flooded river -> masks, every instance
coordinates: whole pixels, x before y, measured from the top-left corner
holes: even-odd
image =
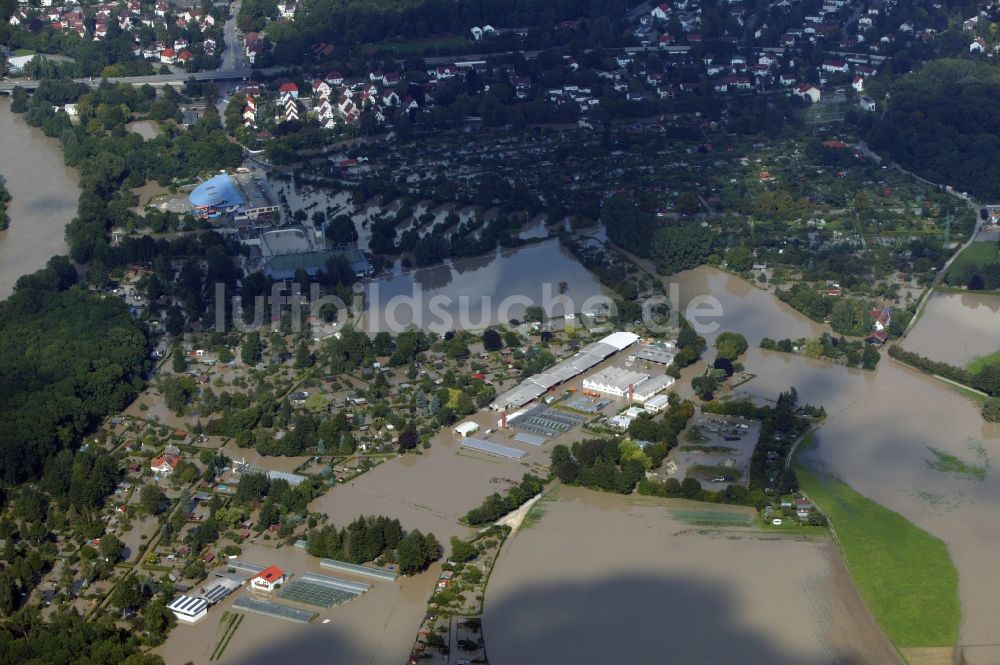
[[[904,347],[935,360],[962,366],[979,356],[990,354],[1000,349],[1000,296],[974,293],[956,293],[934,292],[927,304],[918,323],[907,337]]]
[[[1000,527],[992,517],[1000,512],[1000,482],[992,465],[1000,447],[1000,427],[983,422],[978,405],[938,381],[893,362],[884,354],[876,372],[848,369],[798,356],[768,352],[755,347],[762,337],[798,337],[823,329],[769,295],[727,274],[705,267],[676,276],[682,287],[682,304],[695,295],[710,295],[723,304],[720,330],[743,332],[752,346],[742,361],[757,377],[739,389],[749,396],[774,399],[780,391],[795,386],[802,402],[824,405],[829,417],[817,433],[819,444],[806,462],[839,477],[866,496],[895,511],[945,541],[958,571],[962,616],[959,644],[968,663],[1000,663],[1000,636],[1000,626],[994,619],[1000,612],[1000,577],[995,570],[995,553],[1000,550]],[[938,349],[935,359],[962,362],[996,349],[996,305],[978,296],[946,295],[933,297],[932,307],[917,323],[905,345],[923,353]],[[985,471],[984,479],[936,470],[934,449]],[[943,350],[961,347],[951,355]]]
[[[51,256],[67,252],[63,229],[75,214],[79,195],[79,180],[75,171],[64,165],[61,149],[56,139],[45,137],[41,130],[29,127],[20,115],[10,113],[10,98],[0,96],[0,172],[12,197],[8,210],[11,223],[7,231],[0,231],[0,298],[8,297],[18,277],[42,268]]]

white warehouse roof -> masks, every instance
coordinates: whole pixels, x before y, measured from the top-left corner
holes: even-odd
[[[600,342],[613,346],[619,352],[639,340],[639,335],[629,332],[615,332],[603,338]]]
[[[462,423],[454,428],[455,433],[465,437],[479,430],[479,425],[471,421],[467,421]]]

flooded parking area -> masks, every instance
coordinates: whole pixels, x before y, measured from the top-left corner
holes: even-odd
[[[826,540],[763,539],[751,529],[703,527],[718,512],[720,525],[729,522],[729,513],[746,513],[748,509],[598,493],[560,486],[540,504],[541,520],[520,530],[505,546],[493,572],[487,592],[483,629],[491,662],[500,665],[527,663],[569,664],[588,663],[792,663],[800,665],[840,662],[891,663],[900,661],[860,599],[833,546]],[[695,512],[702,526],[691,524]]]
[[[696,478],[705,489],[713,491],[723,489],[730,484],[747,485],[749,481],[749,465],[760,431],[760,422],[731,417],[723,417],[702,413],[680,438],[678,447],[671,450],[660,471],[656,474],[658,479],[674,478],[680,481],[688,477]]]

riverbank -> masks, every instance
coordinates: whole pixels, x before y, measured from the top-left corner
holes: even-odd
[[[801,447],[793,465],[802,490],[825,514],[851,575],[870,609],[895,645],[902,650],[919,647],[953,648],[957,640],[960,618],[957,571],[942,540],[913,525],[902,516],[870,500],[838,480],[806,465],[803,460],[815,446],[815,439],[810,437]]]
[[[6,214],[13,221],[6,230],[0,231],[0,298],[5,298],[11,293],[18,278],[43,268],[52,256],[66,254],[65,227],[76,213],[80,191],[78,173],[65,165],[59,141],[45,136],[41,130],[27,125],[22,118],[10,112],[10,98],[0,96],[0,171],[5,177],[4,185],[11,195]]]

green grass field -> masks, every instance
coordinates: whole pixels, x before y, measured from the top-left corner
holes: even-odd
[[[943,541],[918,528],[900,515],[866,498],[844,483],[804,467],[797,462],[794,467],[802,489],[830,520],[853,578],[872,612],[897,648],[924,647],[950,647],[956,642],[960,618],[958,591],[958,575]],[[807,441],[803,448],[814,446],[813,441]]]
[[[14,55],[18,57],[33,55],[36,54],[34,50],[22,48],[15,50]]]
[[[752,526],[754,521],[752,517],[744,512],[708,509],[704,510],[690,509],[688,510],[672,510],[671,515],[678,520],[689,524],[701,526]]]
[[[985,265],[997,261],[997,243],[993,242],[982,242],[978,241],[972,243],[962,252],[957,256],[955,260],[949,268],[948,272],[949,284],[952,277],[961,274],[966,265]]]
[[[969,372],[977,373],[987,365],[995,363],[1000,363],[1000,349],[990,354],[978,357],[967,363],[966,368]]]

